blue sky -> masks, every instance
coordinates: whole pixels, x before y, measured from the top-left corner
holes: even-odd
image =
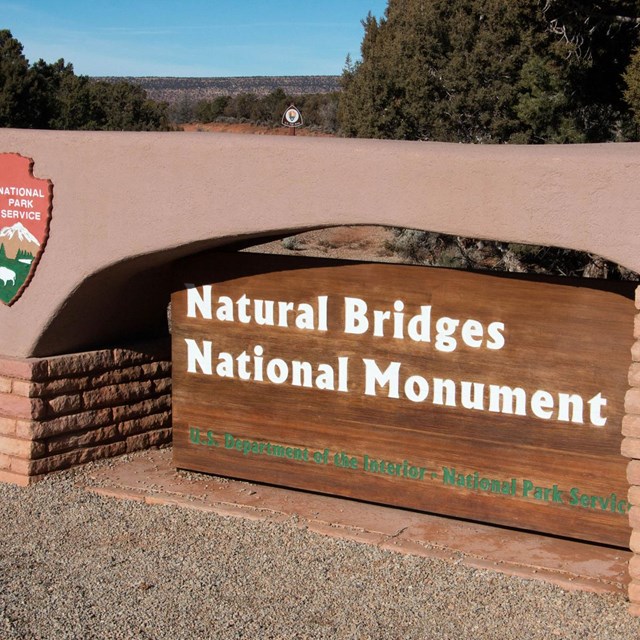
[[[387,5],[386,0],[118,0],[17,0],[6,2],[0,1],[1,28],[7,28],[24,46],[24,53],[31,63],[41,58],[50,63],[61,58],[73,63],[76,73],[94,76],[240,76],[267,75],[340,75],[347,53],[357,60],[363,33],[361,21],[370,11],[379,18]]]

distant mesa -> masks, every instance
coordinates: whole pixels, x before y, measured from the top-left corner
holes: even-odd
[[[0,229],[0,242],[4,247],[4,251],[7,259],[14,260],[20,251],[34,256],[38,253],[40,247],[40,243],[34,235],[21,223],[17,221],[14,225]]]
[[[149,98],[175,104],[184,100],[196,102],[202,100],[212,100],[219,96],[234,96],[245,93],[251,93],[263,96],[279,88],[289,95],[299,95],[340,91],[340,76],[255,76],[253,77],[101,77],[97,79],[109,82],[127,81],[138,85],[147,91]]]

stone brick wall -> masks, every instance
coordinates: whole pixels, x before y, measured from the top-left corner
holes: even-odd
[[[167,345],[154,344],[139,347],[110,349],[52,357],[23,359],[0,358],[0,481],[25,485],[50,472],[95,460],[171,442],[171,363]]]
[[[635,315],[634,334],[635,340],[631,352],[632,361],[629,372],[629,384],[631,388],[627,392],[625,400],[625,415],[622,425],[622,430],[624,437],[622,444],[622,454],[630,459],[627,473],[630,486],[629,493],[629,501],[632,506],[629,513],[630,524],[632,528],[630,547],[634,554],[630,562],[629,569],[631,580],[629,588],[630,612],[635,615],[640,615],[640,311]],[[636,308],[640,310],[640,286],[636,290]]]

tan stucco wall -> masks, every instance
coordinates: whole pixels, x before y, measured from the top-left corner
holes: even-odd
[[[0,306],[0,355],[25,357],[51,355],[103,344],[116,337],[142,332],[161,321],[171,286],[169,264],[173,259],[237,239],[340,224],[373,224],[401,226],[469,236],[566,247],[591,251],[640,272],[640,144],[523,147],[515,146],[475,146],[431,143],[189,133],[115,133],[51,132],[0,129],[0,152],[16,152],[34,159],[34,176],[52,179],[54,187],[53,215],[47,247],[30,287],[12,307]]]

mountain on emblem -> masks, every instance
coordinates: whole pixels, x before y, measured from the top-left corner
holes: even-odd
[[[22,294],[33,275],[48,238],[52,198],[52,185],[49,180],[35,178],[32,173],[33,161],[17,154],[7,153],[0,155],[0,300],[8,305],[13,304]]]
[[[34,235],[30,233],[22,223],[18,222],[12,226],[0,229],[0,242],[4,248],[6,258],[15,259],[19,251],[29,253],[32,257],[39,251],[40,243]]]

